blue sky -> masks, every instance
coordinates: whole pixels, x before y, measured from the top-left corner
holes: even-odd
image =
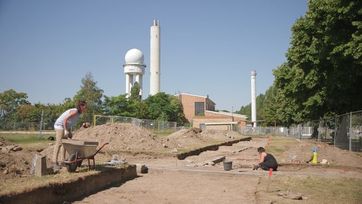
[[[103,89],[106,96],[117,96],[125,93],[125,76],[123,72],[124,56],[129,49],[138,47],[144,54],[146,72],[143,80],[144,98],[148,97],[150,72],[149,67],[150,29],[153,19],[159,20],[161,27],[161,91],[171,94],[185,92],[197,95],[209,96],[216,104],[216,108],[222,110],[239,110],[241,106],[250,103],[250,72],[254,69],[257,73],[256,82],[257,94],[264,93],[272,85],[274,78],[271,71],[286,61],[285,55],[289,46],[291,35],[291,27],[297,19],[305,14],[307,7],[307,0],[183,0],[178,1],[174,0],[64,0],[60,1],[50,0],[0,0],[0,92],[11,89],[28,94],[28,100],[33,103],[62,103],[66,97],[72,98],[80,88],[82,79],[87,73],[91,73],[99,88]]]

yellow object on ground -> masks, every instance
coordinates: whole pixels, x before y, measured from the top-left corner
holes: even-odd
[[[318,163],[317,156],[317,152],[313,152],[312,160],[311,163],[313,164],[317,164]]]

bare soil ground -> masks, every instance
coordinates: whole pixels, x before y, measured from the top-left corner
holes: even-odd
[[[101,153],[96,156],[96,162],[100,163],[108,161],[115,155],[129,163],[147,165],[149,169],[149,174],[142,174],[137,178],[118,187],[111,188],[87,197],[75,203],[203,203],[291,203],[295,202],[314,203],[336,203],[344,201],[348,203],[362,203],[362,197],[358,196],[362,190],[362,158],[360,153],[355,153],[342,150],[329,145],[309,140],[300,141],[292,138],[272,137],[254,138],[250,141],[243,141],[230,146],[222,146],[216,151],[207,151],[197,155],[188,157],[183,160],[178,160],[173,154],[212,144],[243,137],[235,132],[213,130],[201,132],[197,129],[181,130],[166,137],[158,137],[147,130],[128,124],[111,124],[98,126],[86,129],[82,129],[75,133],[74,138],[85,140],[96,140],[101,143],[110,142]],[[1,181],[14,181],[18,178],[30,176],[29,171],[32,155],[36,153],[23,150],[18,152],[0,153]],[[282,165],[277,172],[273,172],[273,176],[269,177],[268,172],[251,170],[251,165],[257,163],[258,155],[256,149],[260,146],[266,147],[267,151],[272,153]],[[313,166],[305,163],[311,157],[311,149],[314,145],[318,147],[318,160],[326,159],[330,164]],[[223,162],[216,163],[210,162],[224,156],[228,161],[232,161],[232,171],[224,171]],[[50,157],[52,153],[52,145],[40,153]],[[294,201],[291,197],[295,194],[301,194],[303,200]],[[332,197],[327,199],[319,194],[327,194]],[[12,165],[18,170],[10,170]],[[346,196],[336,196],[337,192]],[[324,189],[322,184],[329,184]]]
[[[216,151],[207,151],[195,156],[188,157],[184,160],[178,160],[174,158],[156,158],[141,156],[123,155],[129,162],[145,164],[150,168],[149,174],[143,174],[138,178],[128,182],[119,187],[109,189],[90,196],[75,203],[96,203],[101,201],[105,203],[223,203],[293,203],[297,202],[308,203],[338,203],[347,201],[347,203],[360,203],[362,197],[358,196],[362,190],[362,172],[357,161],[362,161],[360,156],[336,149],[337,154],[342,158],[335,157],[332,164],[325,166],[320,165],[314,166],[305,164],[311,155],[295,151],[297,146],[312,146],[317,144],[313,141],[300,141],[293,139],[276,138],[271,141],[267,138],[255,138],[251,141],[240,142],[231,146],[222,146]],[[251,171],[251,165],[257,162],[256,147],[263,146],[273,149],[273,142],[287,144],[281,147],[290,149],[276,154],[278,159],[286,161],[277,172],[273,172],[270,179],[267,171]],[[210,161],[222,156],[233,163],[233,170],[224,172],[223,162],[211,165]],[[320,159],[329,158],[323,150],[333,148],[327,146],[320,150]],[[337,162],[341,161],[344,165],[344,159],[350,160],[351,166],[342,166]],[[302,160],[293,163],[296,157]],[[296,200],[296,195],[300,195],[300,200]],[[289,160],[290,154],[293,160]],[[329,195],[328,199],[323,195]],[[357,167],[352,166],[357,163]]]
[[[0,183],[3,183],[4,181],[9,179],[22,177],[30,175],[31,162],[32,158],[31,151],[24,149],[19,150],[15,151],[12,149],[16,149],[13,147],[20,147],[17,145],[12,144],[8,142],[4,139],[5,138],[0,137]]]

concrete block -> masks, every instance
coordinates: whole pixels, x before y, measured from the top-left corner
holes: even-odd
[[[46,175],[47,171],[46,164],[46,156],[36,155],[35,158],[35,170],[34,172],[36,176],[42,176]]]

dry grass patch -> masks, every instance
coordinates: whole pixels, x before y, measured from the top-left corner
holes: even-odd
[[[285,176],[279,175],[273,177],[270,182],[266,176],[262,178],[258,187],[257,198],[261,201],[266,202],[270,202],[274,201],[278,203],[349,203],[361,203],[362,199],[362,190],[361,179],[353,178],[345,178],[341,177],[337,178],[329,178],[317,176]],[[296,194],[301,194],[304,200],[294,200],[290,198],[284,198],[278,194],[284,193],[289,192]],[[268,181],[270,183],[268,189]]]
[[[270,140],[269,144],[266,148],[267,152],[272,154],[278,157],[279,156],[284,152],[288,150],[292,147],[298,144],[298,141],[294,138],[278,136],[273,136],[269,138],[271,139]]]

